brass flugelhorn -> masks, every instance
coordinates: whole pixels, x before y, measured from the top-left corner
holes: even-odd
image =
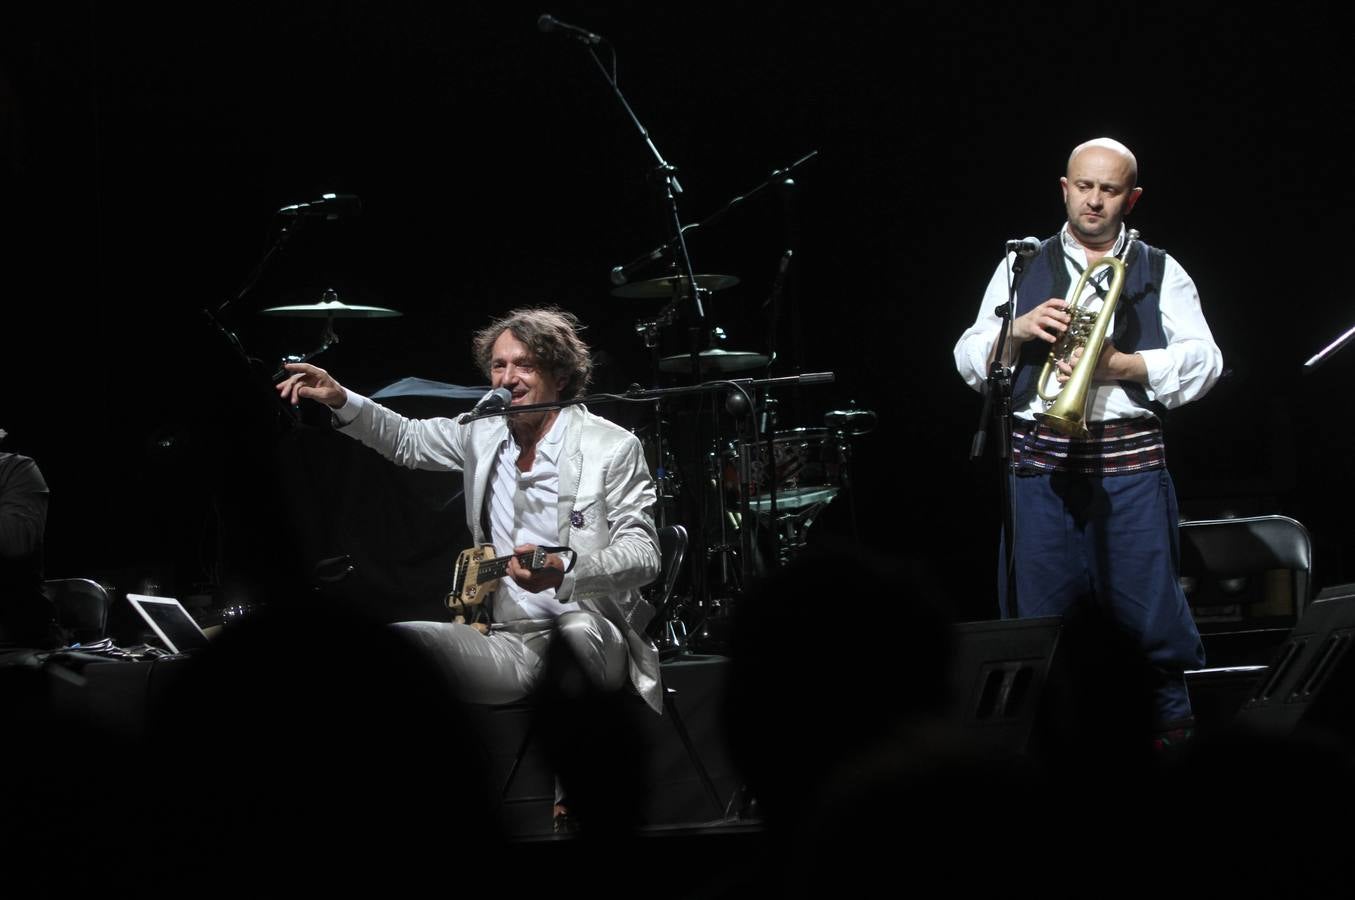
[[[1035,415],[1038,421],[1069,437],[1086,438],[1089,433],[1085,423],[1087,403],[1093,375],[1101,354],[1112,317],[1125,282],[1125,265],[1130,249],[1139,236],[1139,231],[1130,229],[1120,258],[1109,255],[1086,267],[1071,293],[1067,311],[1071,317],[1068,328],[1052,348],[1041,372],[1037,385],[1039,395],[1049,406],[1044,413]],[[1111,285],[1099,310],[1095,313],[1088,311],[1081,299],[1089,278],[1103,266],[1112,269]],[[1068,380],[1056,394],[1046,393],[1046,385],[1051,374],[1057,372],[1056,362],[1067,361],[1078,346],[1084,349]]]

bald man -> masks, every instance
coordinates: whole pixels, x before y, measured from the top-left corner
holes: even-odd
[[[1128,242],[1124,221],[1141,197],[1137,161],[1127,146],[1109,138],[1096,138],[1073,149],[1060,182],[1067,220],[1060,232],[1043,242],[1018,283],[1015,314],[1005,346],[997,346],[1001,322],[996,310],[1008,301],[1015,254],[1009,254],[994,270],[975,321],[953,348],[957,369],[972,388],[983,391],[994,358],[1013,369],[1012,487],[1017,615],[1059,616],[1083,599],[1100,604],[1142,648],[1155,676],[1159,744],[1187,738],[1194,724],[1183,672],[1204,665],[1203,646],[1178,581],[1177,498],[1165,464],[1162,418],[1167,410],[1203,397],[1220,376],[1223,360],[1204,318],[1194,282],[1171,256],[1140,241]],[[1084,270],[1109,254],[1121,258],[1129,243],[1124,284],[1087,396],[1087,439],[1067,438],[1034,418],[1047,409],[1036,383],[1050,349],[1070,324],[1068,295]],[[1109,266],[1094,272],[1082,294],[1090,310],[1098,310],[1112,280]],[[999,562],[999,592],[1004,616],[1008,609],[1007,571]],[[1051,381],[1066,382],[1080,354],[1060,365]]]

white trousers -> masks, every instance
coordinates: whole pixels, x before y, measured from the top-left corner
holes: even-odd
[[[494,705],[519,701],[532,692],[542,674],[551,640],[562,640],[595,686],[605,690],[619,690],[626,682],[629,657],[624,637],[615,625],[594,611],[576,610],[563,613],[558,618],[495,624],[487,635],[467,625],[427,621],[398,622],[391,626],[405,639],[429,655],[448,676],[458,697],[465,702]]]

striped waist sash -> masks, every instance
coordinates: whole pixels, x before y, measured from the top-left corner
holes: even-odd
[[[1161,423],[1154,417],[1144,417],[1087,424],[1090,434],[1087,439],[1069,438],[1040,423],[1018,419],[1013,423],[1013,462],[1018,473],[1061,472],[1088,475],[1116,475],[1165,467],[1165,448]]]

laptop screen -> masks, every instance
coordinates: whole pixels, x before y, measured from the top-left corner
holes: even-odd
[[[208,639],[197,624],[179,602],[173,598],[128,594],[128,600],[161,640],[171,653],[186,653],[208,646]]]

